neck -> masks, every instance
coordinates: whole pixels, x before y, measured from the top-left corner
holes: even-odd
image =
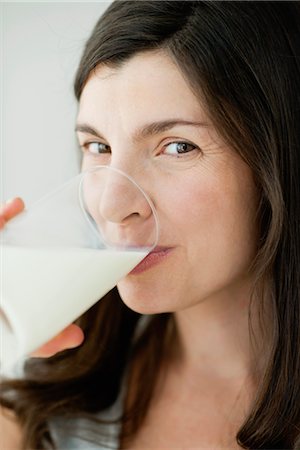
[[[257,378],[263,369],[265,361],[267,338],[263,336],[259,326],[257,302],[254,300],[250,310],[251,293],[250,284],[245,282],[237,284],[224,292],[220,292],[212,298],[207,298],[195,306],[174,313],[174,323],[177,337],[177,341],[173,348],[172,352],[182,369],[188,373],[212,378],[225,379],[242,379],[248,377]],[[249,319],[251,311],[251,327],[253,334],[249,331]]]

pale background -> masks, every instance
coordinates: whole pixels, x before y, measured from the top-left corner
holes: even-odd
[[[73,84],[74,76],[85,42],[97,20],[111,2],[107,1],[85,2],[8,2],[0,2],[1,21],[0,26],[1,39],[0,96],[0,126],[1,176],[0,202],[15,196],[21,196],[25,201],[27,207],[44,195],[66,181],[78,172],[80,155],[75,138],[74,129],[77,107],[73,92]]]

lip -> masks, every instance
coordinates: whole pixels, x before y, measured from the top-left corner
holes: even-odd
[[[128,274],[131,275],[136,275],[141,273],[147,270],[163,261],[168,255],[172,249],[173,248],[169,247],[157,246]]]

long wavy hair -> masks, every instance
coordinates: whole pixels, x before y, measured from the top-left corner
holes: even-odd
[[[255,265],[257,287],[266,279],[271,280],[272,292],[271,299],[272,317],[262,322],[262,327],[272,329],[272,342],[270,354],[257,394],[247,418],[235,437],[241,447],[251,449],[300,449],[300,156],[300,6],[299,2],[173,1],[149,1],[117,1],[112,3],[97,23],[86,45],[75,80],[75,93],[78,100],[91,72],[101,63],[118,68],[136,53],[160,49],[172,58],[201,102],[205,102],[208,113],[222,137],[251,167],[260,193],[259,220],[260,235]],[[134,361],[137,356],[140,362],[135,376],[131,412],[115,419],[126,425],[127,436],[133,436],[141,425],[148,409],[155,384],[157,372],[164,356],[164,347],[172,320],[172,314],[155,314],[137,338],[136,331],[140,316],[126,307],[122,302],[115,288],[76,321],[84,329],[86,340],[78,349],[64,351],[48,359],[29,359],[24,366],[24,379],[2,379],[1,392],[1,404],[15,411],[24,432],[24,448],[55,448],[47,423],[56,417],[89,417],[95,420],[95,413],[103,410],[113,404],[118,396],[128,361]],[[260,291],[260,308],[264,307],[264,291]]]

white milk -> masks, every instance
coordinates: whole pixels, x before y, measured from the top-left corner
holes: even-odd
[[[13,363],[19,357],[35,350],[50,339],[77,318],[112,288],[146,256],[147,252],[141,251],[122,251],[67,248],[32,248],[8,246],[3,246],[2,251],[1,308],[0,312],[1,340],[1,366]]]

